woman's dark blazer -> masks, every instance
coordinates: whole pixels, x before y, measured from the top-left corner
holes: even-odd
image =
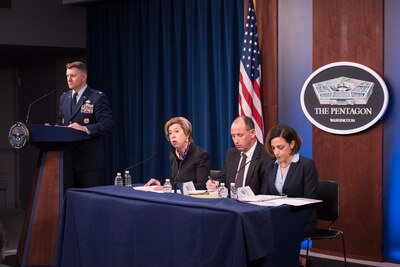
[[[311,198],[315,199],[317,191],[318,183],[318,173],[314,163],[311,159],[301,156],[300,157],[298,162],[292,162],[288,171],[285,182],[282,189],[282,193],[290,197],[298,197]],[[280,195],[275,186],[276,175],[278,168],[278,164],[276,163],[272,164],[266,172],[263,181],[262,189],[262,194],[273,195]],[[316,213],[315,210],[310,217],[309,221],[316,221]]]
[[[192,142],[190,148],[186,156],[182,161],[178,159],[175,153],[175,150],[171,152],[169,157],[170,161],[172,175],[171,182],[175,188],[178,183],[193,181],[194,185],[197,190],[206,190],[206,183],[210,174],[210,159],[208,154],[205,150],[193,143]]]

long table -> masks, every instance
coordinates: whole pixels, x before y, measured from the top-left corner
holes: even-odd
[[[111,186],[83,189],[71,189],[66,194],[60,221],[54,266],[78,267],[125,266],[179,266],[227,266],[231,267],[256,266],[298,266],[299,250],[305,224],[313,206],[293,207],[285,205],[276,207],[263,207],[240,202],[232,199],[203,199],[168,193],[156,193],[137,191],[130,188]]]

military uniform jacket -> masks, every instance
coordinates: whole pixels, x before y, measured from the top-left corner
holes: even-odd
[[[71,111],[72,99],[72,89],[62,94],[60,98],[59,112],[57,118],[57,124],[67,126],[70,124],[75,122],[83,126],[86,126],[92,138],[75,146],[72,150],[73,163],[75,172],[101,169],[105,167],[104,135],[112,130],[113,123],[112,118],[112,113],[107,96],[103,93],[88,86],[80,98],[74,109]]]

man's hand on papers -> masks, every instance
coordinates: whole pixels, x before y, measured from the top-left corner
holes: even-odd
[[[217,190],[219,185],[219,181],[209,179],[206,183],[206,186],[207,190],[211,191],[215,191]]]
[[[154,185],[161,186],[161,184],[157,179],[153,178],[152,178],[143,186],[149,186]]]

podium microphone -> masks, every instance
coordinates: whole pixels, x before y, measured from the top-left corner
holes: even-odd
[[[124,172],[130,169],[138,166],[143,164],[148,161],[154,158],[158,153],[158,151],[155,152],[149,157],[143,160],[128,167],[124,170]]]
[[[26,117],[26,124],[28,123],[29,119],[30,110],[33,104],[34,104],[45,98],[51,94],[57,91],[56,89],[52,90],[51,92],[47,93],[39,98],[30,103],[30,105],[29,105]]]

